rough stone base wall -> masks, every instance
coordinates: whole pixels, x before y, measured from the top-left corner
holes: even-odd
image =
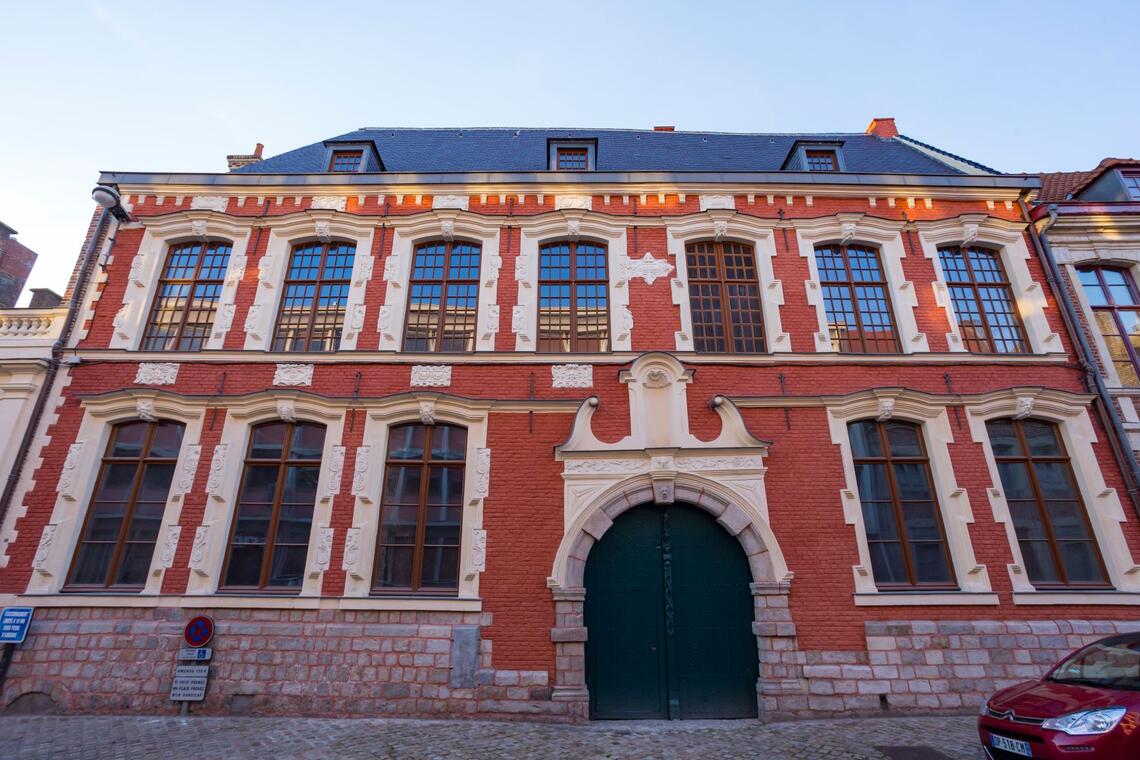
[[[173,714],[180,706],[167,698],[185,623],[195,614],[208,614],[217,622],[206,701],[191,704],[191,712],[205,714],[278,714],[328,716],[526,717],[556,721],[579,719],[570,703],[553,701],[548,671],[494,670],[491,642],[477,633],[491,622],[489,613],[339,611],[323,610],[138,609],[38,608],[28,640],[17,648],[0,700],[0,705],[17,710],[29,704],[65,712],[100,713],[123,712]]]
[[[766,653],[779,661],[771,665],[784,678],[779,689],[762,689],[762,703],[769,718],[820,717],[821,713],[869,714],[885,711],[914,712],[975,710],[994,691],[1040,676],[1069,652],[1105,636],[1140,630],[1140,621],[1128,622],[1063,620],[1055,621],[906,621],[865,623],[866,651],[787,651]]]

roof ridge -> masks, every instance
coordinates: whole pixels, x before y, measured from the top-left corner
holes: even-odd
[[[933,151],[949,157],[983,171],[994,174],[1003,174],[1006,173],[951,152],[900,133],[899,137]]]
[[[590,132],[618,132],[666,135],[691,134],[741,136],[773,136],[788,137],[821,135],[838,136],[863,136],[865,132],[740,132],[709,130],[679,130],[661,131],[650,128],[646,129],[615,127],[447,127],[359,127],[353,132],[418,131],[439,131],[454,132],[477,131],[501,131],[505,132],[516,131],[552,132],[565,131]]]

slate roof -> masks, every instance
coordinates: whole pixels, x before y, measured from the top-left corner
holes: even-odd
[[[779,171],[795,141],[842,141],[844,165],[848,173],[959,175],[964,173],[898,140],[860,133],[794,134],[764,134],[604,129],[548,129],[460,128],[435,129],[365,128],[334,137],[332,141],[374,141],[387,172],[443,173],[448,172],[536,172],[548,170],[548,140],[596,140],[596,172],[671,171],[733,172],[738,171]],[[234,170],[234,173],[325,173],[326,146],[316,142]]]
[[[1046,173],[1040,174],[1042,185],[1037,197],[1037,203],[1066,200],[1070,195],[1074,196],[1111,168],[1118,166],[1140,165],[1140,159],[1120,158],[1109,157],[1102,160],[1095,169],[1088,171]]]

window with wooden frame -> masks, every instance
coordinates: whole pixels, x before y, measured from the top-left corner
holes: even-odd
[[[898,353],[900,346],[894,322],[889,287],[876,249],[859,245],[825,245],[814,249],[833,350],[846,353]]]
[[[1127,193],[1132,200],[1140,201],[1140,172],[1122,172],[1122,179]]]
[[[944,277],[950,294],[962,341],[968,351],[978,353],[1026,353],[1029,349],[1023,325],[1017,309],[1011,286],[1002,264],[1000,252],[984,248],[951,246],[938,249]]]
[[[587,171],[589,168],[589,152],[587,147],[560,147],[556,149],[556,167],[558,171]]]
[[[404,350],[418,352],[473,352],[475,344],[481,255],[481,246],[475,243],[460,241],[434,241],[419,245],[415,248],[410,281],[404,341]]]
[[[362,151],[333,151],[330,161],[329,172],[336,173],[352,173],[359,172],[363,157]]]
[[[755,256],[752,247],[743,243],[728,241],[697,241],[686,245],[686,259],[694,349],[699,352],[720,353],[759,353],[765,350],[760,292]]]
[[[274,421],[252,427],[222,578],[224,590],[262,590],[288,592],[297,592],[303,583],[326,430],[323,425],[313,423]]]
[[[342,333],[355,254],[355,244],[334,241],[329,243],[306,243],[294,247],[287,272],[272,350],[298,352],[337,350]]]
[[[812,172],[838,172],[838,167],[836,152],[829,150],[805,150],[805,160],[808,170]]]
[[[417,424],[398,425],[390,429],[380,512],[376,563],[373,580],[373,593],[408,592],[455,594],[458,589],[467,433],[465,428],[446,424],[428,425]]]
[[[1133,387],[1140,386],[1140,300],[1134,280],[1130,272],[1124,269],[1109,267],[1078,268],[1078,275],[1085,297],[1092,309],[1097,328],[1102,336],[1108,350],[1108,358],[1114,366],[1121,385]]]
[[[544,244],[539,251],[539,282],[537,350],[541,352],[603,352],[609,350],[610,329],[606,246],[595,242],[577,241]]]
[[[142,589],[146,583],[185,429],[181,423],[163,420],[158,422],[137,421],[121,423],[113,427],[74,557],[65,590]]]
[[[938,505],[935,498],[928,458],[919,426],[905,421],[888,421],[864,420],[848,424],[848,429],[873,574],[877,587],[883,589],[918,587],[956,588],[947,543]]]
[[[1055,423],[1031,418],[1022,420],[1007,418],[987,421],[986,427],[1028,578],[1038,588],[1075,587],[1108,587],[1108,582],[1103,560],[1090,526],[1087,512],[1077,488],[1069,459]]]
[[[191,242],[171,245],[166,258],[142,342],[141,351],[197,351],[202,349],[210,337],[232,249],[230,242],[217,241],[213,242]]]

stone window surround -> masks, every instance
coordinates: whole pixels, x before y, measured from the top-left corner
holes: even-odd
[[[1007,568],[1012,585],[1014,604],[1140,604],[1140,564],[1133,559],[1121,526],[1127,519],[1116,489],[1107,487],[1093,445],[1098,439],[1087,408],[1093,397],[1040,388],[1013,388],[980,396],[964,405],[972,440],[982,446],[992,483],[987,491],[994,521],[1004,525],[1013,561]],[[985,424],[987,420],[1003,417],[1042,419],[1057,424],[1071,466],[1114,592],[1036,591],[1024,571],[1024,564]]]
[[[791,220],[799,243],[799,255],[807,261],[811,279],[804,282],[808,303],[817,309],[819,331],[814,336],[815,351],[823,353],[839,353],[832,349],[826,309],[815,254],[816,246],[826,244],[867,244],[877,250],[889,292],[901,353],[906,354],[930,351],[926,335],[918,331],[915,315],[917,300],[913,283],[905,279],[902,261],[906,255],[901,235],[905,223],[872,216],[859,212],[842,212],[831,216]]]
[[[378,220],[362,218],[329,210],[308,210],[278,218],[268,228],[268,240],[265,254],[258,262],[258,282],[254,301],[245,317],[245,350],[270,351],[276,328],[280,301],[292,251],[297,245],[313,241],[347,240],[356,246],[343,327],[339,350],[355,350],[359,331],[353,326],[363,326],[364,292],[373,272],[372,245]]]
[[[952,352],[966,352],[937,248],[949,245],[976,245],[997,250],[1009,281],[1015,305],[1022,320],[1031,352],[1037,354],[1064,351],[1059,336],[1053,332],[1045,315],[1047,302],[1042,284],[1033,279],[1028,267],[1030,253],[1024,237],[1026,224],[1003,220],[982,214],[963,214],[956,218],[933,221],[920,221],[915,223],[925,258],[932,260],[936,278],[932,285],[936,302],[945,312],[951,329],[945,336]]]
[[[539,251],[543,244],[560,240],[591,240],[604,244],[607,250],[607,275],[609,279],[609,312],[611,339],[609,352],[632,351],[632,314],[629,310],[629,294],[628,281],[622,278],[627,268],[627,232],[625,224],[589,214],[583,209],[568,208],[520,221],[520,248],[515,264],[515,279],[518,284],[515,311],[512,315],[512,330],[515,334],[515,352],[535,352],[537,343]]]
[[[997,605],[998,599],[991,586],[986,566],[977,563],[968,529],[974,518],[966,490],[958,486],[948,446],[955,441],[946,407],[919,393],[896,388],[871,390],[825,400],[832,443],[839,447],[846,483],[839,495],[846,523],[854,527],[860,563],[852,567],[855,587],[855,605],[862,606],[903,605]],[[917,424],[923,437],[934,487],[934,497],[940,511],[953,571],[960,590],[879,591],[875,583],[848,431],[848,423],[868,419],[898,419]]]
[[[53,594],[59,592],[65,582],[87,513],[112,429],[117,423],[140,420],[140,410],[144,409],[158,418],[177,421],[185,425],[182,442],[156,542],[156,548],[144,588],[141,592],[131,592],[130,596],[152,596],[160,593],[164,572],[160,558],[163,543],[170,528],[178,526],[184,495],[179,493],[176,484],[186,468],[195,473],[205,455],[194,462],[194,447],[199,445],[205,408],[185,405],[175,396],[150,389],[119,392],[109,397],[88,399],[83,402],[84,412],[74,443],[83,445],[75,458],[69,493],[58,493],[47,527],[56,526],[47,554],[34,570],[27,586],[27,593]],[[181,541],[192,537],[180,536]]]
[[[502,263],[500,252],[500,220],[488,219],[456,209],[435,209],[428,212],[404,219],[387,218],[386,222],[393,230],[391,253],[384,262],[383,277],[387,285],[377,324],[380,333],[379,350],[384,351],[398,351],[402,349],[411,271],[416,246],[433,241],[470,240],[481,245],[479,290],[476,320],[475,351],[494,351],[495,337],[501,326],[497,297],[497,289]]]
[[[791,342],[787,333],[782,331],[780,308],[784,302],[782,282],[774,277],[773,261],[776,255],[774,236],[776,219],[763,219],[740,214],[730,209],[710,209],[700,214],[677,218],[665,218],[668,254],[675,259],[675,275],[670,281],[673,304],[679,306],[681,330],[674,334],[676,351],[693,351],[692,317],[687,274],[686,248],[689,243],[710,239],[731,239],[747,243],[753,249],[759,282],[765,344],[768,353],[791,352]]]
[[[209,210],[194,210],[140,219],[144,232],[130,266],[122,304],[114,319],[115,324],[109,344],[112,349],[137,350],[141,343],[170,246],[188,242],[223,241],[232,244],[229,263],[217,305],[212,333],[203,348],[209,350],[221,349],[227,332],[222,315],[228,310],[233,310],[237,290],[244,272],[248,246],[253,229],[251,220],[239,219]],[[126,255],[116,251],[116,256]]]

